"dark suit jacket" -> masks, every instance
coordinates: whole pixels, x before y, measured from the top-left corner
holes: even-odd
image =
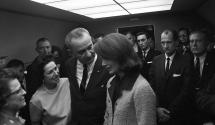
[[[143,78],[146,78],[148,81],[149,79],[149,70],[151,66],[153,58],[161,54],[161,52],[157,50],[152,49],[151,48],[148,52],[146,57],[143,57],[142,51],[138,53],[139,58],[141,58],[142,64],[141,74],[145,77]]]
[[[215,72],[215,54],[213,53],[207,52],[207,53],[204,64],[201,78],[199,79],[201,80],[197,80],[196,81],[195,76],[193,76],[195,84],[195,86],[197,90],[205,88],[208,86],[208,83],[212,78]],[[192,58],[191,62],[192,61],[191,65],[192,63],[192,68],[194,71],[194,56],[190,57]],[[195,75],[194,73],[193,75]]]
[[[198,112],[201,118],[201,121],[199,122],[205,122],[213,120],[215,124],[215,59],[215,55],[214,53],[210,53],[208,52],[206,56],[202,73],[202,77],[197,81],[195,81],[195,76],[193,76],[196,90],[196,104],[199,111]],[[192,57],[192,61],[193,63],[193,59]]]
[[[168,72],[165,76],[165,55],[163,54],[158,56],[154,58],[150,72],[152,86],[156,93],[158,101],[158,107],[163,107],[167,109],[171,112],[171,118],[177,119],[178,118],[185,118],[188,114],[189,112],[190,94],[192,87],[190,83],[190,79],[191,79],[190,75],[190,71],[189,58],[186,57],[178,53],[177,52],[173,59],[173,61],[171,65],[169,73]]]
[[[31,97],[42,84],[42,79],[41,75],[38,74],[41,74],[39,70],[38,69],[41,62],[40,62],[38,58],[39,57],[35,58],[33,62],[27,67],[26,83],[27,94],[29,97],[28,96],[29,100]]]
[[[99,125],[103,124],[104,120],[104,116],[106,105],[106,84],[110,76],[106,70],[102,67],[102,61],[101,57],[98,56],[98,57],[95,63],[94,68],[87,86],[84,96],[81,95],[79,88],[78,81],[77,83],[76,71],[77,59],[75,58],[71,58],[67,60],[64,66],[62,66],[63,75],[64,75],[69,78],[71,86],[71,92],[72,112],[72,120],[73,124],[82,125]]]
[[[208,84],[208,87],[199,91],[198,93],[197,91],[196,99],[196,103],[199,110],[200,115],[201,119],[200,123],[209,122],[213,122],[215,125],[215,73],[212,79],[211,78]]]
[[[26,120],[25,124],[27,125],[31,125],[30,118],[29,107],[29,103],[31,98],[36,91],[42,84],[43,83],[42,79],[42,75],[39,75],[42,73],[38,70],[40,63],[41,65],[41,62],[39,58],[40,57],[36,57],[32,63],[27,67],[27,74],[25,78],[26,78],[26,90],[27,92],[25,96],[26,98],[26,106],[24,108],[24,115],[25,115],[24,117]]]

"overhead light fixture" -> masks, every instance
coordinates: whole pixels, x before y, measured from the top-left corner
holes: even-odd
[[[160,11],[169,10],[171,9],[171,5],[166,5],[162,6],[153,6],[155,7],[151,6],[153,7],[141,8],[129,9],[128,11],[132,13],[133,14],[145,13],[154,12]]]
[[[91,14],[85,16],[87,16],[93,18],[98,18],[111,17],[117,16],[128,15],[128,13],[126,11],[122,10],[120,11],[107,12],[103,13]]]
[[[116,16],[127,15],[132,14],[143,13],[159,11],[170,10],[172,6],[174,0],[85,0],[80,2],[80,0],[30,0],[36,2],[64,10],[82,15],[92,18],[100,18]]]

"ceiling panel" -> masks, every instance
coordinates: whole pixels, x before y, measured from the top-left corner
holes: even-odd
[[[127,12],[123,10],[124,11],[116,11],[112,12],[100,13],[97,14],[85,15],[93,18],[98,18],[107,17],[120,16],[122,15],[126,15],[130,14],[128,13]]]
[[[91,8],[79,9],[73,10],[73,9],[69,11],[84,15],[88,15],[100,13],[103,13],[117,11],[124,11],[123,8],[122,8],[116,4],[114,5],[110,5],[102,6]]]

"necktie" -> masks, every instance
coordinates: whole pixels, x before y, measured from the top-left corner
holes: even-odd
[[[167,61],[165,70],[167,74],[168,71],[169,73],[170,60],[169,56],[168,58],[166,58]]]
[[[85,91],[86,82],[88,75],[87,66],[85,63],[84,66],[82,67],[84,67],[82,79],[80,86],[80,91],[82,95],[83,95]]]
[[[201,77],[200,72],[200,61],[198,56],[196,59],[196,61],[195,70],[198,78],[200,79],[200,75]]]
[[[145,59],[146,56],[146,51],[143,51],[143,55]]]

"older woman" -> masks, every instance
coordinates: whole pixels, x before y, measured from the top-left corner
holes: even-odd
[[[109,81],[107,85],[107,93],[106,106],[105,121],[104,125],[156,125],[156,102],[155,95],[152,89],[149,84],[145,79],[140,73],[141,62],[136,54],[133,49],[130,41],[123,35],[117,33],[113,33],[104,37],[102,41],[97,43],[95,47],[95,51],[103,58],[103,64],[111,74],[115,74]]]
[[[56,65],[52,56],[45,56],[42,63],[41,63],[40,67],[38,67],[41,72],[40,74],[43,75],[43,83],[41,86],[35,93],[32,97],[30,103],[30,114],[32,125],[67,125],[69,121],[71,110],[71,102],[70,91],[69,82],[67,78],[60,78],[59,75],[59,71],[57,66]]]
[[[26,93],[22,88],[20,82],[18,81],[18,77],[17,73],[13,70],[8,68],[9,69],[1,69],[0,72],[0,125],[24,125],[24,120],[19,117],[18,114],[19,110],[26,105],[25,101],[24,96]]]

